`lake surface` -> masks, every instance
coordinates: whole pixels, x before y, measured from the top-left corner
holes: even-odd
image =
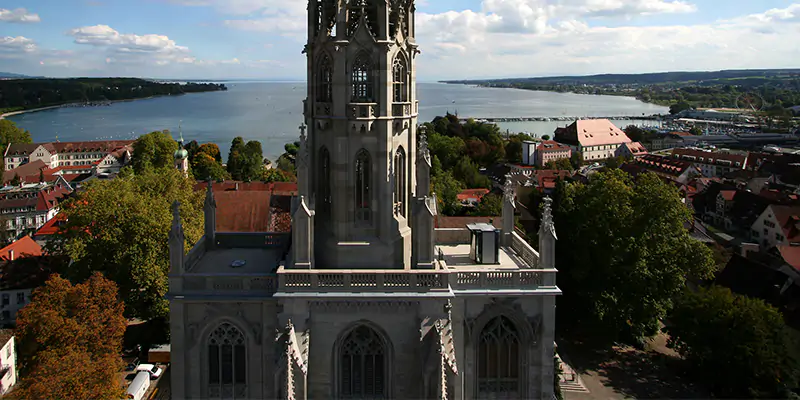
[[[19,126],[30,131],[35,142],[116,139],[134,139],[143,134],[157,130],[169,129],[177,139],[180,125],[185,141],[216,142],[226,157],[232,139],[237,136],[261,141],[265,157],[274,160],[282,153],[284,144],[297,139],[302,121],[302,101],[306,95],[306,83],[248,82],[226,83],[229,91],[192,94],[116,103],[109,106],[93,107],[70,107],[17,115],[8,117]],[[667,108],[625,97],[584,95],[429,83],[418,83],[418,98],[420,102],[419,122],[425,122],[448,112],[464,117],[484,118],[493,117],[620,116],[648,115],[668,112]],[[555,128],[570,123],[553,121],[497,123],[500,127],[511,132],[527,132],[539,136],[545,134],[552,135]],[[612,121],[621,127],[642,121]]]

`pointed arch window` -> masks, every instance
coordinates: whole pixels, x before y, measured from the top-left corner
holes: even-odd
[[[370,34],[377,39],[378,35],[378,9],[376,1],[366,0],[347,0],[347,36],[353,36],[362,22],[362,18]]]
[[[387,375],[387,354],[385,344],[380,335],[368,326],[362,325],[350,331],[340,344],[338,365],[339,371],[339,398],[358,399],[368,398],[373,399],[384,398],[387,393],[386,389]]]
[[[333,73],[330,58],[326,55],[324,55],[319,64],[317,80],[318,78],[317,101],[320,102],[332,102],[332,85]]]
[[[356,156],[355,165],[355,205],[356,221],[361,222],[366,222],[370,221],[371,211],[371,160],[369,154],[366,150],[361,149]]]
[[[392,69],[393,73],[394,102],[404,102],[408,101],[408,69],[405,61],[402,55],[398,54],[394,60]]]
[[[318,186],[318,197],[320,204],[321,210],[329,210],[332,201],[331,196],[331,190],[330,186],[331,180],[331,175],[330,154],[326,147],[322,147],[319,151],[319,159],[318,168],[319,168],[317,180]]]
[[[479,395],[491,395],[498,398],[519,398],[520,392],[519,388],[520,380],[520,362],[519,353],[521,349],[518,330],[511,320],[504,316],[499,316],[489,321],[480,333],[477,365],[478,389]]]
[[[394,200],[395,208],[395,214],[399,216],[405,216],[406,214],[405,208],[406,188],[406,156],[402,146],[395,152],[394,165],[395,185],[394,192],[395,202]]]
[[[230,323],[222,323],[208,337],[208,374],[209,396],[213,398],[224,398],[241,397],[246,394],[247,372],[245,337],[239,329]]]
[[[370,61],[366,55],[363,54],[358,56],[354,64],[353,65],[351,77],[352,93],[352,98],[354,102],[372,102],[372,66]]]

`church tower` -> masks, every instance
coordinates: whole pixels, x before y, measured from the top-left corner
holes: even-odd
[[[308,64],[308,96],[303,110],[309,133],[298,158],[298,174],[301,203],[295,209],[305,213],[314,229],[305,229],[311,233],[313,268],[358,269],[408,269],[412,267],[412,214],[416,208],[417,160],[417,125],[418,103],[416,99],[415,57],[418,52],[414,37],[414,0],[308,0],[308,41],[304,49]]]

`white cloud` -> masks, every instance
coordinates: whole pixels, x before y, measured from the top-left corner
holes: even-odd
[[[35,42],[31,39],[20,36],[15,37],[7,36],[5,37],[0,37],[0,54],[13,55],[23,53],[30,53],[35,51],[37,47]]]
[[[107,25],[97,25],[73,29],[68,32],[68,35],[73,36],[75,43],[88,45],[108,47],[118,52],[125,53],[159,53],[164,54],[187,53],[189,48],[182,46],[178,46],[174,41],[163,35],[149,34],[145,35],[125,34],[121,34]]]
[[[12,10],[0,8],[0,21],[5,22],[28,23],[37,23],[41,21],[38,14],[30,13],[24,8],[19,8]]]

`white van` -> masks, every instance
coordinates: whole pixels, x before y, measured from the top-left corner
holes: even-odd
[[[150,378],[148,372],[139,372],[129,386],[128,386],[126,398],[130,400],[143,400],[150,386]]]
[[[141,364],[137,367],[136,371],[141,371],[149,373],[151,379],[158,379],[161,375],[163,371],[164,370],[160,368],[153,364]]]

